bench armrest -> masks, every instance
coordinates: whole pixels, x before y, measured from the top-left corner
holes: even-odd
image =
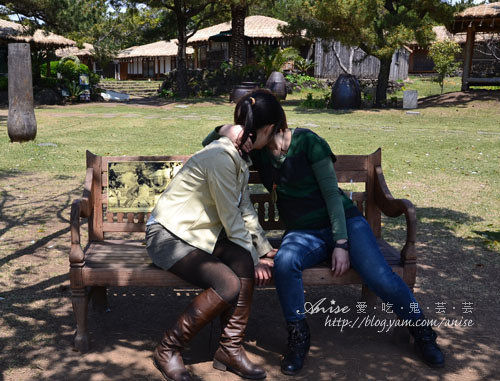
[[[401,252],[401,260],[403,265],[416,263],[416,259],[417,259],[415,246],[416,234],[416,214],[414,205],[408,199],[395,199],[392,195],[386,183],[381,166],[375,166],[375,187],[374,191],[375,201],[377,205],[384,214],[390,217],[397,217],[404,213],[406,219],[407,231],[406,242]]]
[[[86,218],[90,217],[91,213],[92,186],[93,174],[93,168],[87,168],[86,176],[82,198],[73,201],[71,208],[70,222],[71,240],[71,247],[69,259],[71,267],[80,267],[84,265],[84,253],[81,246],[80,239],[80,218]]]

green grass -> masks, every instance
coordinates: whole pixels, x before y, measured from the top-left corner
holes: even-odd
[[[433,77],[428,76],[424,77],[420,77],[410,76],[408,80],[404,82],[404,88],[392,95],[402,99],[404,90],[417,90],[419,99],[424,97],[441,94],[441,90],[438,82],[435,81]],[[444,85],[444,93],[451,92],[460,91],[461,87],[461,77],[452,77],[450,78],[445,78]]]
[[[300,107],[300,96],[305,99],[306,91],[285,102],[284,106],[290,127],[310,126],[328,141],[336,154],[368,154],[381,147],[383,152],[383,169],[391,189],[396,197],[410,198],[417,206],[424,208],[439,207],[457,211],[480,220],[464,228],[460,220],[452,227],[463,236],[477,236],[473,231],[492,232],[500,230],[500,120],[498,110],[500,105],[498,93],[491,99],[470,102],[454,106],[436,106],[419,109],[420,115],[409,115],[402,109],[365,110],[351,111],[311,110]],[[211,104],[188,103],[188,108],[160,108],[114,105],[50,107],[37,109],[38,134],[35,141],[22,144],[9,142],[5,117],[0,123],[0,173],[38,172],[66,176],[78,176],[83,179],[85,168],[85,149],[101,155],[191,154],[201,148],[200,141],[216,126],[231,121],[234,106],[218,101]],[[427,86],[430,94],[433,83],[419,85],[421,90]],[[58,146],[40,146],[39,143],[52,143]],[[484,239],[495,247],[495,239]]]
[[[434,79],[434,77],[428,76],[423,77],[411,76],[405,81],[401,81],[404,85],[403,89],[392,94],[388,94],[387,97],[389,99],[394,96],[401,100],[403,97],[404,90],[417,90],[419,99],[426,97],[440,94],[441,90],[439,84]],[[321,98],[326,94],[330,93],[332,89],[328,90],[308,89],[298,93],[291,94],[286,98],[293,100],[304,99],[307,93],[312,93],[314,98]],[[444,89],[444,93],[460,91],[461,87],[461,77],[458,77],[445,78]],[[494,87],[489,87],[493,90],[497,90]]]

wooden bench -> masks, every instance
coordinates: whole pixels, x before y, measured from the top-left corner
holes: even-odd
[[[87,169],[83,197],[72,202],[71,219],[70,281],[72,293],[72,304],[76,319],[77,328],[74,342],[75,348],[82,352],[87,351],[89,347],[87,320],[89,298],[93,301],[93,305],[102,308],[106,305],[106,288],[120,286],[155,286],[178,287],[191,286],[176,276],[152,265],[145,248],[144,237],[130,237],[132,232],[144,232],[149,213],[115,213],[108,208],[108,164],[116,162],[145,162],[186,161],[190,156],[169,156],[111,157],[97,156],[87,151]],[[335,167],[339,183],[364,183],[364,191],[352,192],[352,198],[369,222],[384,256],[395,272],[412,288],[415,284],[417,259],[415,247],[416,225],[415,209],[410,201],[393,198],[385,182],[381,166],[381,149],[369,155],[338,155]],[[362,280],[352,268],[341,277],[334,277],[326,263],[303,272],[304,285],[331,285],[362,284]],[[386,242],[381,235],[381,213],[393,218],[404,214],[406,218],[406,242],[400,252]],[[256,193],[251,196],[256,208],[262,227],[267,231],[283,229],[275,209],[270,203],[269,193]],[[81,245],[80,230],[82,219],[87,219],[89,239],[84,249]],[[361,298],[373,304],[377,297],[363,284]],[[258,173],[251,170],[250,184],[260,184]],[[271,239],[273,246],[279,247],[279,239]]]

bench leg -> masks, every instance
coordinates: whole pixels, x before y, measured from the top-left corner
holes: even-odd
[[[368,307],[372,307],[376,305],[377,301],[377,296],[374,292],[370,290],[366,284],[363,284],[362,287],[361,301],[366,302],[368,306]]]
[[[77,328],[74,340],[74,347],[79,351],[83,353],[89,350],[89,338],[87,321],[88,309],[88,296],[85,288],[80,288],[78,289],[72,289],[72,301],[73,309],[75,316],[76,320]]]
[[[100,287],[94,286],[90,289],[89,296],[89,297],[92,302],[92,306],[93,310],[101,313],[106,311],[108,307],[108,305],[106,287]]]

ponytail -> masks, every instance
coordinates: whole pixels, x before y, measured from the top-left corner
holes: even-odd
[[[243,158],[247,159],[247,155],[241,148],[248,138],[255,142],[258,130],[270,124],[274,125],[272,135],[275,135],[278,131],[287,127],[286,119],[284,111],[280,103],[270,91],[264,89],[260,89],[249,94],[240,99],[235,108],[234,119],[235,123],[244,126],[243,133],[241,138],[239,147],[243,154]]]

